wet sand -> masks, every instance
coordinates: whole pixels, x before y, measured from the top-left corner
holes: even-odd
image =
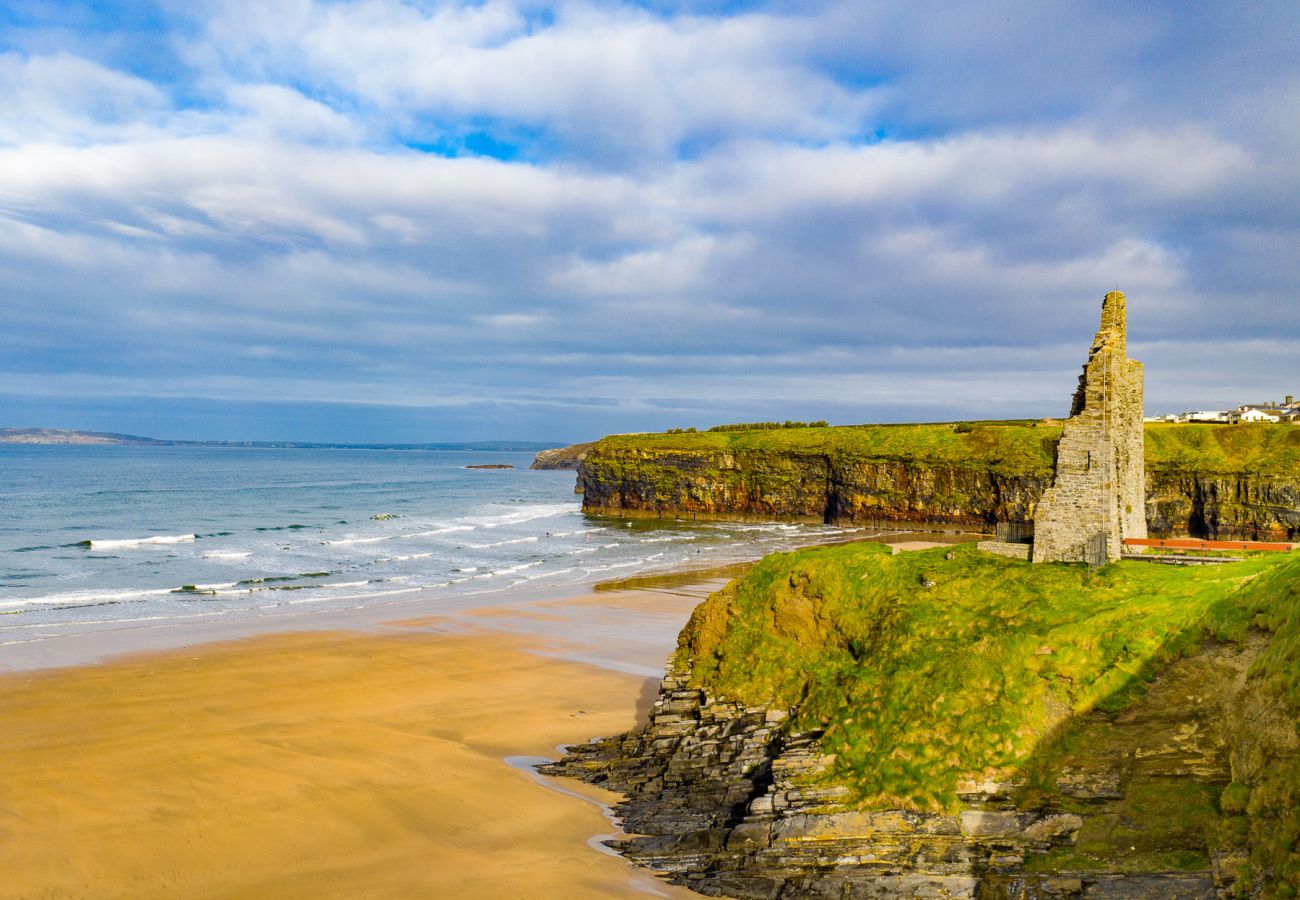
[[[0,684],[0,897],[467,897],[500,898],[691,896],[588,844],[613,830],[597,803],[613,796],[567,782],[548,790],[517,756],[555,757],[555,746],[628,729],[653,695],[655,679],[555,657],[585,655],[584,645],[512,623],[500,634],[488,613],[469,623],[435,619],[382,634],[323,632],[271,635],[118,659],[103,664],[6,675]],[[594,623],[618,615],[619,600],[599,596],[579,603]],[[677,612],[653,614],[681,619],[697,598],[684,598]],[[653,598],[640,593],[635,602],[654,605]]]

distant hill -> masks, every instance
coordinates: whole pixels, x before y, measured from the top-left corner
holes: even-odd
[[[160,443],[154,439],[133,435],[117,433],[81,431],[66,429],[30,428],[0,428],[0,443],[21,444],[99,444],[122,445],[146,445]]]
[[[511,451],[534,452],[562,447],[560,443],[500,440],[494,441],[421,443],[417,444],[382,443],[347,443],[272,441],[207,441],[163,440],[135,435],[50,428],[0,428],[0,444],[63,445],[189,446],[235,447],[258,448],[429,450]]]

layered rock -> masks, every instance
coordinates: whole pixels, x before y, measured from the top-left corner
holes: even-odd
[[[681,636],[647,723],[631,732],[575,748],[545,771],[579,777],[624,792],[622,853],[703,894],[747,898],[962,897],[1287,897],[1300,890],[1300,773],[1300,557],[1268,556],[1210,569],[1174,569],[1122,562],[1099,571],[1080,566],[1034,566],[985,554],[967,545],[894,555],[879,544],[847,544],[770,556],[698,606]]]
[[[1300,541],[1300,473],[1288,477],[1264,474],[1225,474],[1185,472],[1170,467],[1155,471],[1148,470],[1146,482],[1146,512],[1149,534],[1159,537],[1187,535],[1227,540]]]
[[[833,456],[814,453],[604,451],[596,448],[578,471],[585,512],[625,516],[662,516],[694,519],[781,520],[930,528],[936,530],[991,527],[996,521],[1026,521],[1050,479],[1045,472],[1001,473],[981,467]]]

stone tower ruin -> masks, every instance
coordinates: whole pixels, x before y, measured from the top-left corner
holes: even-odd
[[[1034,514],[1033,562],[1082,561],[1098,565],[1120,558],[1123,538],[1146,538],[1143,436],[1143,365],[1126,357],[1126,300],[1123,292],[1109,292],[1103,300],[1100,327],[1097,331],[1058,447],[1054,482],[1041,499]]]

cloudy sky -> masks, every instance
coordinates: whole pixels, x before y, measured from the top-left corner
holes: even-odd
[[[1107,290],[1129,294],[1131,354],[1145,362],[1150,413],[1300,393],[1300,6],[1282,2],[817,2],[313,0],[5,0],[0,6],[0,426],[62,426],[186,438],[422,441],[489,438],[582,439],[609,432],[758,419],[825,418],[838,423],[1063,415]]]

